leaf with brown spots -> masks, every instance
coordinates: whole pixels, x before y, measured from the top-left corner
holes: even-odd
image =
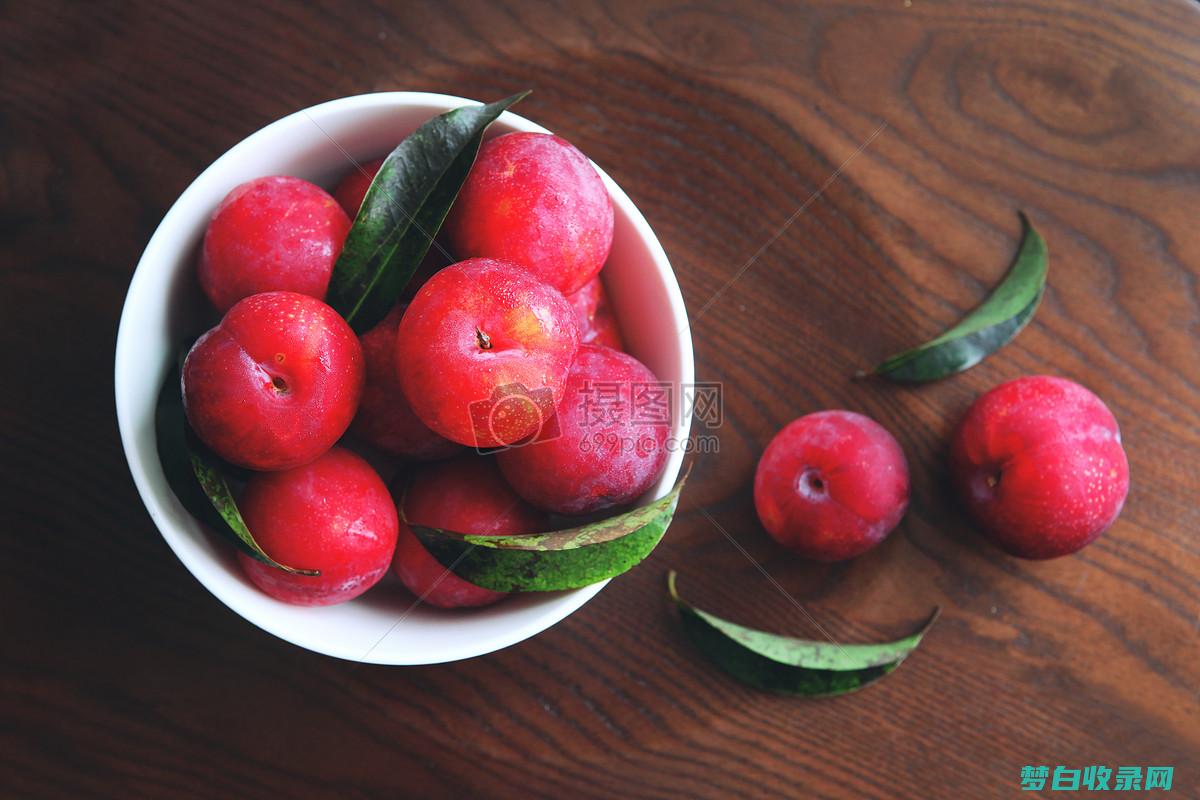
[[[416,525],[410,526],[421,542],[437,560],[458,576],[478,586],[496,591],[554,591],[582,587],[619,575],[643,560],[660,541],[670,523],[686,479],[686,473],[666,496],[649,504],[598,522],[549,533],[512,536],[488,536],[464,534]]]

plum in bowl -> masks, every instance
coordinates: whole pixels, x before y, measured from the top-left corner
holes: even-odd
[[[211,214],[228,192],[241,183],[264,175],[293,175],[331,190],[356,161],[364,162],[386,153],[430,117],[476,101],[446,95],[389,91],[337,99],[289,115],[247,137],[215,161],[180,195],[153,235],[133,275],[120,321],[115,360],[115,393],[121,439],[133,479],[153,521],[186,568],[225,605],[260,628],[301,647],[351,661],[398,665],[443,663],[489,653],[529,638],[571,614],[602,589],[605,582],[565,592],[519,594],[486,609],[452,613],[417,604],[392,575],[368,593],[345,604],[316,608],[287,605],[260,592],[239,570],[236,548],[198,523],[180,504],[166,481],[156,448],[155,413],[157,397],[181,343],[210,315],[196,277],[197,253]],[[692,344],[683,299],[668,259],[645,219],[623,191],[600,170],[615,209],[613,246],[602,275],[628,351],[677,390],[693,382]],[[685,453],[675,446],[661,475],[643,500],[664,496],[676,482]],[[546,132],[544,128],[507,111],[488,129],[488,138],[512,131]],[[691,420],[676,413],[669,436],[677,444],[685,441]]]

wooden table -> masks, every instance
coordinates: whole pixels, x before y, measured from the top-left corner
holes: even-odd
[[[1022,765],[1174,765],[1174,797],[1200,797],[1200,605],[1200,356],[1200,12],[1179,2],[934,2],[930,0],[660,5],[647,2],[200,4],[172,0],[154,3],[12,3],[0,21],[0,160],[3,501],[1,794],[7,797],[380,797],[420,796],[973,798],[1017,795]],[[272,119],[326,99],[374,90],[421,89],[491,99],[533,87],[519,111],[568,137],[609,171],[645,212],[673,261],[694,320],[698,378],[725,385],[719,454],[699,457],[679,518],[654,556],[561,624],[522,645],[466,663],[407,669],[352,664],[309,653],[264,634],[219,604],[176,561],[141,506],[119,449],[110,378],[116,325],[126,287],[144,244],[175,197],[219,153]],[[981,390],[1025,373],[1057,373],[1085,383],[1105,399],[1121,422],[1134,476],[1126,512],[1107,535],[1079,555],[1039,564],[1004,557],[974,532],[946,490],[943,445],[958,416]],[[806,563],[774,546],[754,519],[750,487],[757,456],[775,431],[797,415],[829,406],[862,410],[896,432],[914,468],[913,506],[897,533],[872,553],[836,567]],[[923,646],[897,674],[858,695],[813,702],[759,694],[729,680],[690,650],[664,595],[664,571],[674,566],[691,598],[742,622],[803,636],[817,631],[712,524],[702,507],[840,642],[900,635],[940,603],[945,613]],[[915,389],[849,379],[855,370],[937,332],[977,302],[1002,273],[1017,242],[1017,209],[1026,209],[1053,251],[1048,295],[1033,324],[1008,348],[962,377]]]

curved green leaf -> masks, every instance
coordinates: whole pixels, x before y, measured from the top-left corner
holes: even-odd
[[[1032,318],[1044,293],[1048,264],[1047,244],[1024,214],[1019,212],[1023,230],[1022,243],[1006,276],[986,300],[958,324],[938,337],[917,348],[891,356],[873,370],[873,374],[902,382],[922,382],[936,380],[968,369],[1012,340]]]
[[[478,586],[496,591],[553,591],[578,588],[619,575],[643,560],[660,541],[670,523],[685,481],[685,474],[667,496],[649,504],[605,520],[550,533],[513,536],[483,536],[457,533],[416,525],[409,526],[421,542],[438,561],[458,576]]]
[[[333,269],[326,300],[360,333],[368,330],[385,317],[424,258],[468,174],[481,143],[483,132],[500,114],[529,93],[525,91],[495,103],[458,108],[429,120],[394,148],[371,183]]]
[[[676,572],[668,573],[668,588],[679,609],[685,631],[698,649],[717,665],[742,682],[759,689],[812,697],[844,694],[866,686],[894,670],[918,645],[938,616],[940,609],[935,608],[927,622],[915,633],[894,641],[878,644],[842,644],[805,640],[765,632],[733,623],[690,605],[681,598],[676,587]]]
[[[230,540],[251,557],[288,573],[309,576],[320,575],[317,570],[295,568],[275,562],[256,542],[244,521],[220,465],[220,461],[194,434],[187,422],[182,399],[179,368],[170,372],[159,396],[155,417],[157,448],[164,474],[174,493],[186,510],[208,527]]]

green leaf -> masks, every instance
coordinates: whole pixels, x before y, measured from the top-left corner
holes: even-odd
[[[485,130],[501,113],[527,95],[528,90],[495,103],[458,108],[427,121],[392,151],[371,183],[332,272],[327,300],[359,333],[370,329],[388,314],[430,248],[473,163]]]
[[[804,640],[769,633],[733,623],[690,605],[681,598],[676,587],[676,573],[672,570],[668,575],[668,588],[679,609],[685,631],[698,649],[718,666],[740,681],[758,689],[812,697],[837,695],[854,691],[872,683],[897,668],[917,646],[939,615],[940,609],[936,608],[922,627],[912,635],[890,642],[878,644],[849,644]]]
[[[873,370],[873,374],[901,382],[925,382],[939,379],[968,369],[1012,340],[1034,315],[1044,293],[1048,266],[1047,248],[1044,239],[1032,226],[1024,213],[1019,212],[1023,230],[1022,243],[1006,276],[986,300],[958,324],[938,337],[917,348],[891,356]]]
[[[478,586],[496,591],[553,591],[578,588],[622,574],[644,559],[660,541],[670,523],[686,478],[686,473],[668,495],[647,505],[598,522],[549,533],[512,536],[485,536],[456,533],[417,525],[410,526],[420,541],[437,560],[458,576]]]
[[[198,439],[187,423],[181,392],[179,367],[171,371],[160,393],[156,410],[156,436],[158,453],[167,481],[185,509],[205,525],[229,539],[251,557],[288,573],[307,576],[318,576],[320,571],[294,568],[275,562],[258,544],[247,527],[220,466],[222,462]]]

